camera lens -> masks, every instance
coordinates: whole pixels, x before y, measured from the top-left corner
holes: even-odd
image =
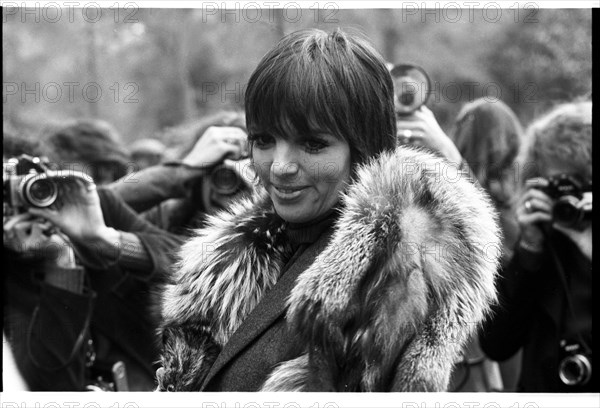
[[[431,84],[428,75],[422,68],[415,65],[407,64],[400,64],[394,66],[390,72],[394,83],[395,103],[396,114],[401,116],[405,115],[409,115],[426,103],[430,93]]]
[[[22,190],[22,195],[27,203],[34,207],[48,207],[54,203],[58,195],[57,187],[55,182],[44,177],[38,176],[39,177],[29,178],[24,180],[24,184]]]
[[[402,105],[410,107],[415,103],[415,93],[413,92],[408,91],[404,93],[403,93],[399,96],[399,100]]]
[[[212,171],[210,179],[213,187],[219,194],[225,195],[229,195],[233,194],[238,191],[241,181],[238,176],[238,175],[234,169],[223,165],[218,166]]]
[[[591,364],[589,360],[586,356],[579,354],[574,354],[576,355],[566,357],[561,361],[559,369],[559,376],[562,382],[567,385],[584,385],[591,379]]]

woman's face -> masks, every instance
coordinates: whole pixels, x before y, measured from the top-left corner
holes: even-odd
[[[316,132],[306,136],[293,135],[285,138],[267,133],[254,133],[249,137],[253,142],[252,154],[254,166],[261,182],[272,199],[277,214],[288,222],[299,223],[311,221],[331,209],[337,202],[350,177],[350,148],[347,142],[325,132]]]

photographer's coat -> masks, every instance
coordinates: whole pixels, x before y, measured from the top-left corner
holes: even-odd
[[[400,147],[394,153],[385,153],[358,170],[358,179],[346,190],[339,218],[312,243],[293,248],[286,232],[287,225],[274,213],[270,200],[263,191],[210,219],[207,228],[200,230],[181,250],[178,271],[162,293],[161,308],[164,370],[158,370],[159,389],[179,391],[444,391],[453,365],[469,335],[476,329],[496,298],[494,284],[501,247],[494,210],[482,190],[471,182],[468,175],[440,158],[413,148]]]

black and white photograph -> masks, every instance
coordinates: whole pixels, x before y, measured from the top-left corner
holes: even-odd
[[[592,19],[599,2],[333,2],[176,2],[142,1],[2,2],[3,150],[3,334],[2,407],[122,407],[191,406],[209,408],[400,406],[410,408],[597,406],[600,391],[592,370]]]

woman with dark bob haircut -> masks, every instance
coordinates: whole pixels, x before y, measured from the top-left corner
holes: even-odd
[[[498,257],[498,230],[490,203],[464,173],[447,183],[437,170],[450,164],[443,159],[413,147],[396,147],[392,81],[383,59],[365,39],[337,30],[330,34],[316,29],[290,33],[263,57],[248,82],[245,107],[253,165],[260,182],[251,198],[244,198],[213,217],[181,248],[177,271],[161,295],[162,366],[157,373],[159,391],[444,391],[462,345],[485,315],[495,297],[494,280]]]

